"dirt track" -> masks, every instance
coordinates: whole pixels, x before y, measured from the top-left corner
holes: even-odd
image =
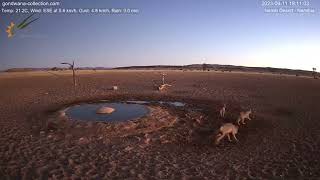
[[[320,179],[320,113],[319,109],[320,95],[320,81],[311,78],[280,75],[208,72],[188,72],[168,71],[167,82],[174,85],[166,92],[160,93],[154,90],[153,83],[160,83],[161,77],[159,72],[145,71],[111,71],[93,72],[79,74],[79,88],[75,98],[72,90],[70,74],[26,73],[0,74],[0,177],[16,179],[56,178],[115,179],[233,179],[241,178],[254,179]],[[115,127],[101,123],[78,123],[65,127],[48,128],[47,114],[68,104],[97,99],[105,99],[116,100],[120,99],[141,100],[155,99],[183,101],[189,103],[185,109],[173,109],[163,106],[159,117],[170,119],[176,117],[176,122],[171,126],[145,134],[139,133],[123,137],[119,135],[110,137],[110,132],[119,132],[123,126]],[[212,135],[222,122],[234,121],[240,110],[253,108],[253,120],[240,127],[238,138],[240,143],[229,143],[226,139],[218,146],[213,146]],[[227,119],[221,119],[216,116],[223,101],[227,103]],[[108,90],[113,85],[119,85],[119,91]],[[202,115],[206,118],[200,124],[195,121]],[[196,112],[189,111],[190,109],[200,109]]]

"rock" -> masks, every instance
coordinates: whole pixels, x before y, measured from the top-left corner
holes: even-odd
[[[143,175],[144,174],[138,174],[138,178],[141,179],[145,179]]]
[[[72,159],[68,159],[68,163],[70,166],[74,166],[75,164],[74,160]]]
[[[58,116],[59,118],[63,118],[67,116],[66,115],[65,111],[59,111],[59,115]]]
[[[151,138],[146,138],[144,142],[146,144],[150,144],[151,140]]]
[[[89,139],[85,137],[81,137],[78,141],[78,144],[87,144],[91,141]]]
[[[75,174],[81,176],[84,168],[82,165],[76,165],[74,169],[75,169]]]
[[[128,146],[123,150],[127,151],[131,151],[133,148],[134,147]]]
[[[58,125],[57,121],[54,120],[56,119],[48,119],[46,124],[46,128],[48,131],[53,130],[57,130],[59,125]]]
[[[82,126],[83,125],[79,124],[74,127],[76,128],[82,128]]]
[[[160,179],[164,179],[165,175],[166,174],[162,171],[158,171],[157,175]]]
[[[128,130],[133,128],[137,125],[135,124],[137,123],[129,122],[124,125],[123,129]]]
[[[168,140],[163,140],[162,139],[161,144],[167,144],[171,142]]]
[[[130,172],[131,175],[135,175],[136,173],[137,172],[133,169],[131,169]]]
[[[203,125],[203,119],[201,118],[198,119],[197,117],[196,122],[201,125],[202,123]]]
[[[53,138],[53,134],[52,136],[51,134],[47,136],[48,139],[52,139]]]
[[[141,138],[137,136],[134,136],[135,140],[136,138],[139,143],[141,140]]]
[[[103,107],[99,108],[96,112],[98,114],[110,114],[114,112],[116,110],[114,108],[108,107]]]

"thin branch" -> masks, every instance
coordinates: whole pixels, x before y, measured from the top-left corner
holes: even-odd
[[[64,62],[60,64],[65,64],[70,66],[70,68],[72,71],[73,79],[74,93],[76,93],[76,80],[75,73],[74,64],[75,64],[73,60],[72,64],[70,63]]]

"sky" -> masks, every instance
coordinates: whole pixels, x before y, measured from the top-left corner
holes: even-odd
[[[311,70],[313,66],[320,70],[320,59],[319,55],[320,49],[320,1],[314,0],[309,0],[310,6],[304,8],[314,8],[316,13],[266,13],[262,4],[262,0],[89,0],[56,0],[61,2],[60,8],[129,8],[138,9],[140,13],[130,14],[54,14],[38,13],[33,16],[41,18],[25,29],[15,32],[14,38],[8,38],[4,28],[12,21],[17,24],[29,14],[16,13],[10,14],[0,12],[0,69],[20,67],[61,67],[60,62],[70,62],[74,60],[77,67],[109,67],[151,65],[182,65],[203,63],[285,68]]]

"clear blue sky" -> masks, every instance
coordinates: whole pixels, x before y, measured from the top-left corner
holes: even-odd
[[[75,60],[78,66],[102,66],[109,67],[139,65],[156,65],[160,64],[181,65],[196,63],[207,63],[228,64],[252,66],[268,66],[310,70],[314,67],[320,68],[320,15],[319,11],[320,2],[316,0],[310,0],[311,8],[316,9],[316,13],[308,14],[271,14],[265,13],[260,0],[89,0],[64,0],[61,7],[80,8],[138,8],[140,12],[134,15],[80,15],[36,14],[41,18],[26,29],[17,33],[13,38],[8,39],[3,29],[12,21],[18,22],[27,15],[9,15],[1,14],[0,22],[2,30],[0,34],[0,69],[16,67],[49,67],[60,66],[59,62]]]

